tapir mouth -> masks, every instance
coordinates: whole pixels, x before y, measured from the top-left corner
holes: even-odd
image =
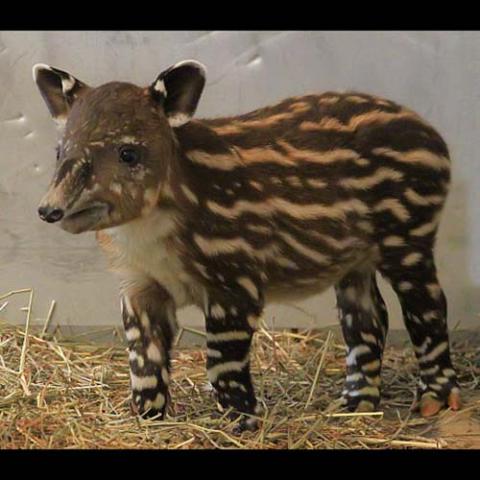
[[[98,223],[105,218],[105,217],[109,212],[110,208],[107,203],[100,202],[96,202],[89,205],[85,205],[71,210],[66,213],[60,223],[60,227],[64,230],[70,233],[81,233],[85,231],[93,230]]]

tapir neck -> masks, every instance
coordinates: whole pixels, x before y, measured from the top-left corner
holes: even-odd
[[[210,201],[215,201],[224,196],[229,189],[230,177],[235,177],[235,181],[239,182],[245,173],[243,168],[238,168],[241,164],[241,160],[235,148],[227,142],[210,127],[206,121],[199,120],[191,122],[174,130],[177,141],[177,153],[167,176],[166,196],[168,202],[168,195],[175,206],[188,215],[192,214],[192,209],[199,209]]]

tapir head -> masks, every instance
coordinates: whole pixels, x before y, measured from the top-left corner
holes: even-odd
[[[112,227],[128,222],[145,215],[158,204],[162,190],[167,184],[170,168],[177,155],[177,145],[174,129],[190,121],[195,111],[205,83],[205,67],[196,61],[183,61],[163,71],[149,87],[140,87],[129,83],[113,82],[94,88],[87,85],[66,72],[40,63],[33,67],[34,79],[47,106],[60,131],[60,140],[57,147],[56,169],[48,191],[41,201],[38,211],[42,220],[51,223],[57,222],[66,231],[75,233]]]

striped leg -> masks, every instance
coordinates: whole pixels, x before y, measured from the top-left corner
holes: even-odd
[[[176,322],[173,302],[163,288],[157,284],[151,283],[134,292],[126,292],[121,300],[122,314],[129,351],[132,395],[132,412],[148,417],[160,414],[163,419],[167,404],[170,363],[169,359],[171,346],[176,330]]]
[[[225,408],[233,407],[235,416],[242,413],[253,414],[258,413],[256,408],[257,404],[250,374],[249,356],[252,339],[259,313],[247,307],[248,303],[215,298],[210,298],[207,306],[206,317],[207,341],[207,376],[217,393],[220,404]],[[241,418],[240,429],[253,429],[257,427],[255,419],[245,416]]]
[[[336,285],[337,304],[344,337],[348,349],[347,362],[347,374],[344,391],[342,393],[343,404],[351,411],[371,411],[377,408],[380,398],[380,371],[383,352],[388,326],[387,310],[376,284],[375,273],[369,272],[351,272]]]
[[[382,274],[388,279],[399,298],[402,308],[405,323],[414,347],[420,368],[420,380],[417,395],[417,404],[423,416],[435,415],[443,406],[448,405],[454,409],[458,409],[460,405],[459,389],[450,357],[447,321],[447,305],[445,296],[437,277],[432,250],[424,251],[400,249],[396,256],[386,255],[388,261],[382,267]]]

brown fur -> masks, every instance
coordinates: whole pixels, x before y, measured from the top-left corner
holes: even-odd
[[[94,89],[81,84],[75,88],[75,100],[61,108],[59,83],[48,69],[38,81],[58,118],[67,118],[60,150],[59,165],[44,204],[67,212],[60,226],[74,233],[96,229],[98,243],[110,259],[111,267],[121,278],[123,316],[129,341],[134,410],[165,409],[168,378],[168,352],[174,328],[174,309],[193,304],[205,310],[209,349],[208,374],[223,404],[251,414],[256,408],[248,370],[248,353],[251,336],[266,300],[295,299],[318,293],[334,284],[349,352],[345,398],[351,408],[372,409],[379,400],[380,363],[387,327],[386,310],[374,279],[376,269],[387,277],[400,296],[408,326],[422,365],[438,360],[451,379],[422,376],[436,388],[421,391],[429,398],[441,391],[444,404],[456,388],[445,338],[445,299],[437,280],[431,254],[450,179],[450,162],[447,146],[438,133],[415,113],[391,101],[356,92],[309,95],[287,99],[277,104],[233,117],[189,121],[204,84],[203,72],[189,61],[164,71],[149,90],[116,81]],[[75,85],[72,77],[63,72],[61,87]],[[134,152],[125,160],[120,153],[126,149]]]

